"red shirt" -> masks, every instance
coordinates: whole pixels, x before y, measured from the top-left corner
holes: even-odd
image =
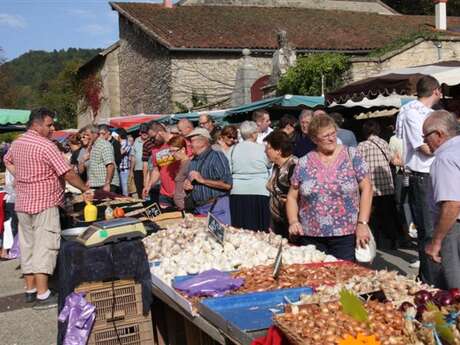
[[[168,144],[164,144],[160,147],[152,148],[152,162],[154,167],[158,167],[160,175],[160,179],[161,185],[160,190],[160,194],[171,198],[174,196],[175,186],[175,182],[174,180],[180,167],[180,162],[176,161],[169,151],[170,146]]]
[[[36,131],[28,130],[27,132],[14,141],[4,158],[5,162],[15,165],[16,200],[15,207],[15,211],[31,214],[35,214],[52,207],[59,206],[63,204],[65,182],[61,177],[72,168],[66,161],[56,146],[49,140],[39,135]]]

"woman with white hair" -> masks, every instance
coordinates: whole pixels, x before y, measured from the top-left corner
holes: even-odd
[[[266,187],[270,174],[270,163],[265,153],[265,145],[257,143],[258,132],[258,128],[256,123],[252,121],[244,121],[240,127],[240,131],[243,141],[233,146],[228,154],[233,180],[233,185],[230,197],[230,204],[232,223],[233,226],[246,229],[267,231],[269,227],[270,216],[269,205],[269,193]]]

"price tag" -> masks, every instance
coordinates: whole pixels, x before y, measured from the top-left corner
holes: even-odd
[[[213,235],[217,240],[219,242],[223,245],[225,234],[225,227],[219,222],[217,218],[215,218],[210,212],[208,215],[208,229]]]
[[[273,274],[272,274],[274,279],[278,279],[280,272],[282,264],[282,243],[280,243],[280,244],[277,255],[275,259],[274,265],[273,268]]]
[[[148,206],[145,210],[145,212],[148,218],[154,218],[162,214],[161,209],[157,203],[153,203],[152,205]]]

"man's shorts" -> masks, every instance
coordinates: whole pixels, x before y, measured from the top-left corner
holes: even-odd
[[[19,223],[19,240],[21,255],[21,267],[23,274],[34,274],[39,273],[48,274],[52,274],[56,265],[57,257],[60,246],[60,236],[61,228],[60,226],[59,211],[57,207],[53,207],[36,214],[30,214],[17,212]]]

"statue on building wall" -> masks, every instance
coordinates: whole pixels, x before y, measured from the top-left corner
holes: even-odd
[[[286,73],[290,66],[294,66],[296,62],[296,54],[295,50],[289,45],[286,31],[280,31],[277,33],[278,49],[274,54],[272,60],[272,72],[271,76],[270,83],[276,85],[282,75]]]

